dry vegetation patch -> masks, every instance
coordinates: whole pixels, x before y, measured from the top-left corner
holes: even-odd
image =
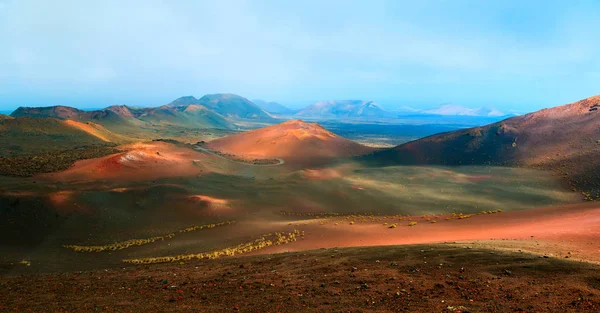
[[[148,264],[187,261],[197,259],[213,259],[247,253],[263,249],[272,246],[276,246],[296,241],[298,236],[303,236],[303,232],[296,230],[292,232],[286,233],[275,232],[274,234],[266,234],[251,242],[243,243],[233,247],[216,250],[211,252],[171,256],[157,257],[134,259],[126,259],[122,262],[134,264]]]
[[[0,157],[0,175],[22,177],[29,177],[37,174],[55,172],[65,170],[71,167],[76,161],[86,159],[96,158],[121,152],[112,146],[92,146],[69,150],[49,152],[43,154],[27,156],[9,157]]]
[[[171,233],[165,235],[152,237],[143,239],[133,239],[121,242],[117,242],[112,244],[104,245],[91,246],[73,245],[63,245],[64,248],[72,249],[78,252],[91,252],[112,251],[125,249],[134,246],[138,246],[147,244],[152,243],[156,241],[170,239],[174,237],[176,233]],[[193,226],[177,231],[179,233],[183,233],[195,231],[197,230],[214,228],[215,227],[227,225],[235,223],[235,221],[228,221],[224,222],[204,225]]]

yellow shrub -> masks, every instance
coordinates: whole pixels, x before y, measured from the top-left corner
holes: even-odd
[[[112,251],[125,249],[132,246],[138,246],[147,244],[155,242],[161,240],[170,239],[175,237],[175,233],[171,233],[165,235],[142,239],[133,239],[121,242],[117,242],[112,244],[95,246],[66,245],[62,246],[65,248],[69,248],[77,252],[91,252]],[[216,227],[235,223],[235,221],[228,221],[220,223],[196,226],[194,226],[179,230],[178,233],[184,233],[193,231],[198,230],[212,228]]]

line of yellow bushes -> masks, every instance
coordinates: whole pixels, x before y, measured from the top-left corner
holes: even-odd
[[[132,246],[138,246],[147,244],[152,243],[156,241],[174,238],[176,233],[171,233],[165,235],[152,237],[143,239],[133,239],[121,242],[116,242],[112,244],[104,245],[91,246],[75,245],[63,245],[64,248],[72,249],[77,252],[92,252],[111,251],[120,250],[128,248]],[[228,221],[224,222],[204,225],[194,226],[179,230],[177,233],[184,233],[204,229],[212,228],[232,224],[236,221]]]
[[[186,261],[196,259],[215,259],[228,256],[233,256],[237,254],[242,254],[266,248],[272,246],[276,246],[297,241],[297,236],[301,235],[301,231],[295,230],[293,232],[283,233],[266,234],[255,240],[250,242],[240,244],[234,247],[217,250],[211,252],[194,254],[180,255],[149,258],[131,259],[126,259],[122,262],[134,264],[147,264],[162,263]]]

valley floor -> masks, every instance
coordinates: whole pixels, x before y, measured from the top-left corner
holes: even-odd
[[[461,245],[415,245],[351,248],[335,248],[269,255],[237,257],[224,259],[183,262],[178,264],[154,265],[58,274],[7,276],[0,281],[0,287],[3,291],[0,303],[0,311],[15,312],[300,312],[598,312],[600,308],[600,274],[596,265],[555,258],[542,258],[536,255],[480,249],[467,249]]]
[[[582,203],[580,194],[567,190],[559,178],[541,170],[484,166],[438,167],[408,166],[366,167],[347,159],[324,166],[298,167],[289,161],[275,166],[259,166],[187,146],[161,142],[130,145],[129,150],[97,159],[80,161],[66,171],[27,178],[1,177],[0,184],[0,283],[0,312],[78,312],[83,311],[124,312],[234,312],[541,312],[597,312],[600,308],[600,241],[600,206],[593,202]]]

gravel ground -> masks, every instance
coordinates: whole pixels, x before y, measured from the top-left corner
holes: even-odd
[[[1,280],[0,312],[600,312],[600,274],[598,266],[585,263],[527,254],[458,247],[449,245],[411,245],[397,246],[332,249],[187,262],[182,264],[164,264],[98,271],[16,276],[4,276]]]

